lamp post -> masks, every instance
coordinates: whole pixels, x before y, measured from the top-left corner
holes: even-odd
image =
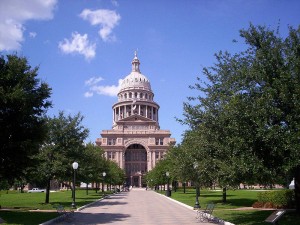
[[[102,186],[102,194],[104,191],[104,181],[106,174],[106,172],[103,172],[102,175],[103,175]]]
[[[76,171],[78,168],[78,164],[77,162],[73,162],[72,166],[73,168],[73,197],[72,208],[76,208],[75,199],[75,185],[76,175]]]
[[[166,196],[170,197],[171,195],[171,191],[169,187],[169,179],[170,173],[168,172],[166,172],[167,181],[167,185]]]
[[[195,204],[194,209],[198,209],[201,208],[199,201],[200,192],[199,181],[198,167],[198,163],[196,162],[195,161],[193,165],[196,175],[196,183],[195,181],[196,187],[196,200]]]

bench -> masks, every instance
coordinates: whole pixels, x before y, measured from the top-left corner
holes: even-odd
[[[69,211],[66,211],[63,205],[56,205],[58,206],[53,206],[55,207],[57,212],[59,216],[58,215],[57,220],[65,220],[70,221],[68,220],[72,219],[73,215],[74,215],[74,211],[73,210]]]
[[[210,222],[214,222],[215,219],[212,215],[215,205],[216,204],[210,203],[208,204],[207,204],[206,208],[203,212],[203,210],[199,210],[198,208],[197,212],[196,219],[198,219],[202,222],[206,222],[204,221]]]

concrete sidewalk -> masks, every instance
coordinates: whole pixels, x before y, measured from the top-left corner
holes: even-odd
[[[97,202],[75,213],[74,217],[69,222],[65,221],[58,223],[53,223],[51,224],[72,225],[86,225],[107,224],[142,225],[159,225],[163,224],[182,225],[196,224],[207,225],[212,223],[201,223],[195,219],[196,213],[191,207],[186,206],[157,193],[156,192],[143,189],[133,189],[129,192],[122,192]]]

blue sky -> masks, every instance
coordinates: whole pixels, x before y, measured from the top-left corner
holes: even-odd
[[[248,28],[251,21],[254,25],[264,25],[275,30],[280,23],[280,31],[283,38],[287,33],[287,26],[299,27],[300,21],[300,1],[296,0],[185,0],[154,0],[148,1],[116,0],[0,0],[0,53],[4,55],[12,53],[27,57],[31,66],[39,66],[39,77],[50,85],[53,93],[51,97],[54,106],[47,114],[57,116],[59,111],[64,111],[68,114],[75,114],[81,112],[85,118],[83,123],[90,131],[90,135],[87,141],[93,141],[100,136],[101,130],[111,129],[112,123],[112,105],[117,102],[116,93],[118,89],[119,80],[131,73],[131,62],[134,56],[134,51],[138,49],[138,57],[141,63],[140,68],[142,73],[150,80],[155,100],[160,106],[159,116],[161,129],[169,129],[179,143],[186,127],[176,122],[175,117],[182,118],[183,108],[183,102],[187,100],[187,96],[194,96],[198,93],[189,89],[188,86],[194,84],[197,76],[203,77],[201,71],[203,67],[211,66],[216,62],[213,55],[220,50],[226,50],[233,53],[244,49],[244,44],[239,37],[239,29]],[[237,39],[239,43],[232,43],[233,39]]]

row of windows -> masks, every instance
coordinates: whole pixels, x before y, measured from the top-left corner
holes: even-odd
[[[133,172],[140,172],[142,173],[147,171],[147,164],[145,163],[132,163],[130,164],[126,164],[125,167],[126,173],[129,174]]]
[[[151,94],[140,92],[142,93],[138,92],[126,92],[128,93],[120,94],[119,97],[121,99],[130,99],[135,98],[135,99],[139,98],[140,99],[153,100],[153,95]]]
[[[108,145],[116,145],[116,139],[114,138],[108,138]],[[163,138],[156,138],[155,140],[155,144],[158,145],[163,145]],[[131,129],[136,130],[140,129],[144,129],[147,127],[143,126],[134,126],[130,127]]]
[[[147,155],[146,153],[134,152],[130,152],[125,154],[125,160],[130,162],[135,161],[146,161],[147,159]],[[107,152],[107,155],[109,159],[115,159],[116,155],[116,153],[114,152]],[[164,155],[162,153],[156,152],[155,154],[155,158],[158,159],[163,159]]]

